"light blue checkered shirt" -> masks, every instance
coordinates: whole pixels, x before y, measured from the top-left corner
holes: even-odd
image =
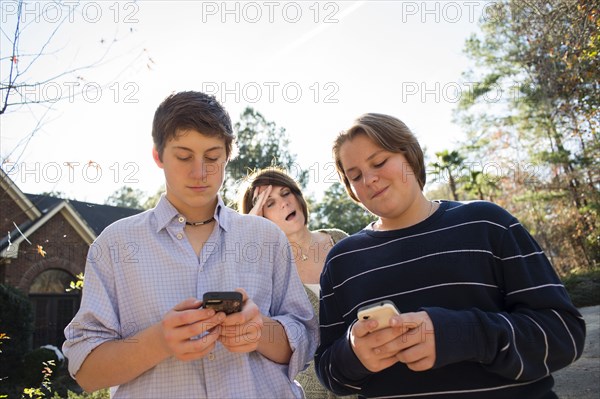
[[[317,344],[317,321],[293,262],[286,236],[271,222],[264,218],[240,214],[224,206],[220,197],[216,211],[214,228],[200,255],[196,255],[184,232],[185,220],[163,195],[156,208],[116,222],[105,229],[92,245],[88,255],[81,309],[65,330],[66,340],[62,348],[69,361],[69,372],[75,375],[88,354],[101,343],[115,339],[124,339],[160,321],[164,315],[178,303],[189,297],[201,298],[204,292],[232,290],[237,287],[243,287],[264,314],[280,322],[285,328],[293,353],[289,365],[276,364],[256,352],[241,354],[228,352],[219,342],[211,355],[199,360],[184,362],[171,357],[130,382],[110,389],[113,398],[286,398],[303,396],[301,388],[294,382],[294,378],[312,358]]]

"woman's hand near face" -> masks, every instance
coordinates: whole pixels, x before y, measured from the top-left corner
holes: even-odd
[[[263,211],[263,207],[272,190],[272,185],[268,186],[260,186],[255,188],[253,194],[253,207],[248,214],[264,217]]]

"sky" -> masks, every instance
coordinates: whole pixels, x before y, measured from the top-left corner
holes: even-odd
[[[152,161],[151,123],[155,109],[166,96],[176,91],[199,90],[215,95],[228,110],[234,124],[245,107],[250,106],[287,131],[291,142],[289,150],[297,156],[297,170],[309,170],[309,193],[319,198],[325,189],[336,180],[330,146],[338,132],[350,126],[355,118],[366,112],[386,113],[402,119],[417,136],[430,159],[436,151],[451,149],[465,136],[460,126],[453,123],[453,112],[461,96],[468,95],[470,86],[461,75],[474,65],[463,53],[466,38],[479,31],[478,22],[490,16],[488,1],[134,1],[26,2],[20,19],[19,58],[11,60],[17,13],[17,1],[0,1],[1,18],[0,72],[3,84],[18,68],[20,82],[31,84],[20,92],[28,104],[20,106],[10,103],[6,113],[0,116],[0,154],[3,169],[25,193],[60,192],[72,199],[100,203],[124,184],[153,195],[163,184],[163,173]]]

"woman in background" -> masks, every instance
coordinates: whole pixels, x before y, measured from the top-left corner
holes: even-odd
[[[317,315],[319,306],[320,277],[327,254],[334,244],[348,235],[340,229],[321,229],[313,231],[308,230],[308,208],[298,183],[283,170],[276,168],[268,168],[251,174],[247,179],[249,184],[243,193],[238,206],[240,212],[264,217],[272,221],[283,230],[289,240],[297,269],[301,280],[305,287],[310,300]],[[336,397],[321,385],[316,376],[313,361],[306,370],[299,374],[297,379],[304,389],[307,399]]]

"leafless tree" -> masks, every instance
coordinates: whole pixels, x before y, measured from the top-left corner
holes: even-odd
[[[116,18],[118,10],[114,7],[124,7],[125,3],[82,3],[75,1],[28,2],[22,0],[2,1],[2,7],[0,31],[2,48],[0,60],[0,124],[11,113],[26,113],[34,120],[33,128],[27,130],[13,148],[3,152],[1,161],[3,165],[7,162],[17,163],[32,140],[45,124],[49,122],[59,102],[79,100],[91,91],[105,88],[118,81],[121,75],[132,68],[144,64],[149,70],[154,62],[145,48],[138,47],[123,54],[115,54],[115,44],[128,38],[135,33],[137,2],[126,2],[127,10],[121,9],[120,19]],[[60,36],[79,19],[86,18],[95,18],[85,14],[92,4],[96,7],[109,7],[116,32],[110,35],[110,39],[99,37],[97,42],[88,44],[98,46],[98,52],[92,59],[80,62],[76,59],[63,69],[58,71],[44,68],[47,61],[55,61],[66,53],[67,45],[61,42]],[[100,82],[90,80],[88,76],[92,71],[117,62],[121,66],[113,78],[105,78]],[[47,30],[40,35],[40,28],[43,25]],[[28,46],[22,46],[22,39],[26,39]],[[76,37],[78,32],[74,31],[69,34]]]

